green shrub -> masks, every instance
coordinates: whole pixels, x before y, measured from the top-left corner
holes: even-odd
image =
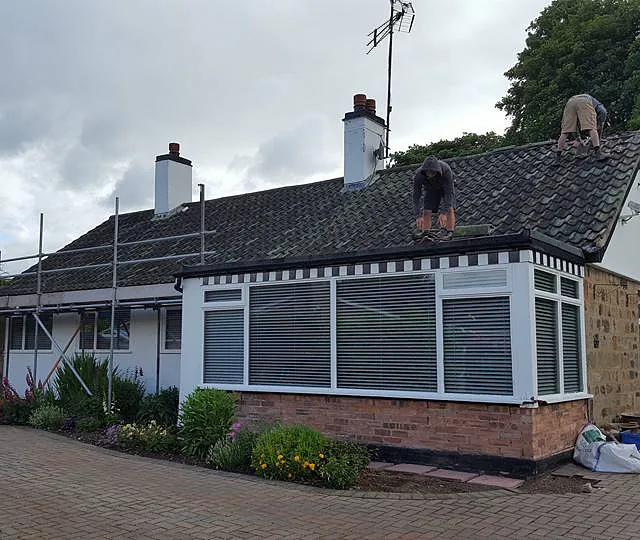
[[[133,422],[137,417],[145,392],[144,382],[135,374],[131,376],[122,376],[115,374],[112,381],[113,389],[113,401],[118,413],[122,419],[127,422]]]
[[[226,436],[235,413],[235,397],[230,393],[217,389],[210,389],[196,388],[192,393],[188,395],[183,405],[180,417],[181,423],[180,436],[182,443],[182,449],[185,454],[204,459],[210,449],[217,441]]]
[[[117,435],[118,442],[127,448],[135,450],[141,450],[146,452],[163,453],[171,451],[175,449],[177,445],[177,441],[175,435],[167,427],[160,425],[152,420],[149,424],[145,425],[133,424],[127,424],[120,426]]]
[[[105,422],[103,418],[86,417],[76,420],[76,429],[81,432],[86,433],[90,433],[102,431],[105,426]]]
[[[106,413],[108,389],[108,360],[99,360],[91,353],[76,353],[72,360],[73,366],[92,393],[92,397],[88,395],[68,365],[64,364],[57,370],[53,384],[61,404],[71,415],[100,417]],[[131,421],[136,418],[144,393],[144,384],[138,377],[137,372],[133,375],[121,375],[116,366],[112,373],[112,401],[114,408],[113,412],[118,411],[123,420]],[[97,403],[102,412],[97,411]]]
[[[258,432],[247,429],[243,429],[236,432],[233,438],[228,436],[219,440],[209,450],[206,461],[211,466],[218,469],[226,471],[248,473],[251,469],[251,458],[253,449],[259,436]]]
[[[322,481],[322,485],[336,489],[347,489],[354,486],[357,482],[360,475],[370,461],[370,453],[364,446],[355,443],[340,441],[332,441],[326,452],[325,457],[319,464],[318,473]]]
[[[252,468],[258,475],[266,478],[282,480],[296,480],[309,479],[317,476],[316,469],[319,465],[319,461],[323,459],[329,442],[324,436],[317,431],[304,425],[279,425],[267,430],[257,439],[252,454]]]
[[[35,409],[31,414],[29,418],[28,423],[35,428],[57,430],[61,429],[64,423],[66,416],[65,410],[58,406],[50,404],[44,404]]]
[[[142,400],[137,418],[137,422],[146,424],[154,420],[159,424],[166,426],[175,426],[178,420],[179,400],[179,390],[175,387],[164,389],[157,394],[150,394],[145,396]]]
[[[88,415],[87,406],[87,401],[89,397],[69,366],[64,362],[57,370],[53,384],[54,388],[63,407],[72,415]],[[101,404],[106,400],[108,385],[108,360],[98,361],[93,354],[83,353],[76,353],[72,359],[73,366],[88,387],[91,391],[95,400]]]
[[[370,456],[367,449],[356,443],[329,440],[317,431],[302,425],[289,426],[281,425],[268,430],[257,439],[252,453],[251,466],[258,476],[273,479],[295,481],[307,481],[317,485],[338,489],[346,489],[356,484],[360,475],[369,462]]]

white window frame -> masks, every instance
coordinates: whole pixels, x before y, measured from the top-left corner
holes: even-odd
[[[463,266],[449,269],[447,264],[438,269],[405,270],[363,275],[362,265],[355,265],[355,275],[347,275],[344,267],[340,267],[340,275],[317,278],[312,271],[310,277],[303,279],[301,270],[296,273],[296,279],[275,281],[275,272],[270,272],[269,281],[262,282],[262,273],[258,272],[254,282],[238,283],[237,278],[218,285],[206,285],[200,287],[201,301],[201,321],[204,326],[204,312],[214,310],[244,309],[244,377],[243,384],[214,384],[199,382],[202,386],[238,391],[273,392],[400,398],[520,404],[523,398],[516,394],[516,359],[522,356],[515,354],[514,347],[518,345],[511,321],[512,372],[514,393],[510,396],[501,395],[448,393],[444,392],[444,363],[442,317],[442,300],[446,298],[467,298],[509,296],[512,308],[512,267],[517,264],[522,265],[527,263],[506,263],[501,264],[474,266]],[[372,279],[410,274],[431,274],[435,276],[436,299],[436,340],[438,387],[438,392],[425,392],[337,388],[336,290],[338,281],[354,279]],[[330,285],[331,363],[331,387],[308,387],[253,385],[248,385],[249,361],[249,289],[253,287],[262,287],[282,285],[290,282],[302,283],[312,281],[328,281]],[[501,287],[484,287],[451,289],[443,290],[442,275],[449,272],[482,272],[489,269],[494,270],[498,268],[505,269],[507,276],[507,284]],[[242,289],[241,301],[219,302],[204,302],[204,291],[221,289]],[[204,344],[202,351],[204,361]]]
[[[181,354],[182,347],[175,349],[170,349],[166,348],[167,320],[167,310],[178,310],[182,312],[183,310],[181,306],[166,306],[160,309],[161,322],[160,343],[161,343],[160,350],[161,354]]]
[[[556,325],[558,344],[558,358],[559,392],[554,394],[538,394],[537,385],[537,353],[535,335],[535,317],[532,313],[533,347],[533,362],[535,381],[534,389],[536,398],[551,403],[581,399],[592,397],[587,391],[587,369],[584,301],[584,283],[583,278],[541,265],[534,264],[531,270],[531,292],[534,304],[536,298],[546,299],[554,302],[556,307]],[[563,336],[562,331],[562,304],[567,304],[577,306],[579,310],[579,329],[581,337],[581,346],[580,350],[581,360],[581,370],[580,374],[582,389],[577,392],[565,393],[564,388]],[[556,283],[556,292],[552,293],[534,288],[534,275],[536,270],[554,275]],[[570,279],[577,282],[577,298],[561,295],[561,278]]]
[[[109,311],[110,307],[105,310],[96,310],[88,311],[80,315],[80,322],[82,325],[82,317],[88,314],[93,315],[94,320],[93,325],[93,344],[92,348],[82,348],[82,328],[77,336],[78,342],[78,350],[82,351],[82,350],[99,354],[110,353],[110,347],[104,348],[97,348],[98,324],[97,326],[98,313],[101,311]],[[128,347],[125,349],[114,347],[114,354],[127,354],[132,352],[131,344],[132,338],[131,324],[132,320],[132,312],[134,311],[127,307],[123,308],[116,308],[116,310],[121,309],[129,309],[129,330]]]
[[[11,336],[9,330],[13,331],[13,321],[11,324],[11,329],[6,327],[10,325],[5,325],[5,332],[7,336],[7,350],[11,349],[9,354],[34,353],[35,348],[26,349],[27,321],[31,319],[38,329],[38,335],[44,334],[44,333],[35,320],[32,313],[27,313],[29,314],[16,315],[9,317],[13,319],[22,318],[23,322],[23,326],[21,336],[21,345],[19,349],[15,349],[11,348]],[[50,346],[47,348],[38,348],[38,351],[48,352],[53,350],[53,344],[50,339]],[[52,313],[51,333],[53,336],[53,327],[55,315]],[[35,346],[35,339],[34,344]]]

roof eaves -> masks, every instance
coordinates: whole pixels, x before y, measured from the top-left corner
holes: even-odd
[[[463,255],[480,251],[491,251],[523,249],[534,249],[583,265],[585,261],[582,251],[569,245],[550,238],[540,233],[525,230],[517,234],[454,239],[446,242],[426,245],[421,244],[377,250],[324,255],[313,257],[292,257],[276,259],[268,259],[183,267],[182,271],[175,274],[177,278],[190,278],[237,273],[246,273],[305,268],[316,266],[328,266],[342,264],[358,264],[383,260],[406,259],[434,256]]]

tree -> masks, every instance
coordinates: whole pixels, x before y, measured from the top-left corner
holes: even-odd
[[[486,152],[506,145],[504,136],[491,132],[485,134],[465,133],[463,135],[452,140],[441,140],[437,142],[426,145],[412,145],[405,151],[399,151],[391,154],[391,166],[398,166],[414,164],[422,162],[427,156],[434,155],[441,159],[470,155]]]
[[[512,83],[506,95],[496,106],[513,118],[506,134],[509,143],[516,144],[544,140],[557,136],[564,104],[573,94],[590,93],[603,103],[608,110],[612,132],[640,128],[640,0],[554,0],[529,26],[525,49],[519,53],[517,64],[504,74]]]

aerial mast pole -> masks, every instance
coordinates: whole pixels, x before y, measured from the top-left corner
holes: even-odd
[[[390,0],[390,14],[389,19],[381,24],[368,34],[369,40],[367,44],[369,48],[367,55],[388,36],[389,38],[388,56],[387,77],[387,92],[386,117],[385,158],[389,158],[390,142],[390,117],[392,108],[391,99],[392,64],[393,52],[393,39],[394,31],[409,33],[412,28],[415,15],[415,11],[411,2],[406,2],[399,0]]]

